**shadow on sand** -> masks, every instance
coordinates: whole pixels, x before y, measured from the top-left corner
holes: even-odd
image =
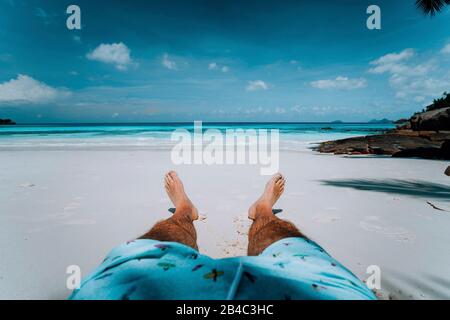
[[[430,182],[394,179],[388,180],[360,179],[350,179],[346,180],[321,180],[322,183],[329,186],[351,188],[358,190],[400,194],[403,195],[437,199],[445,201],[450,201],[450,186]]]

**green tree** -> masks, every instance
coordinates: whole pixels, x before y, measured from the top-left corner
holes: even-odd
[[[441,98],[434,99],[432,104],[428,106],[427,106],[426,110],[429,111],[450,107],[450,93],[444,92],[444,93]]]

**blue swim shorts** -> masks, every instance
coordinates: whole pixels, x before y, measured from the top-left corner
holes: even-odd
[[[281,239],[271,245],[259,256],[213,259],[191,248],[180,243],[141,239],[122,244],[111,251],[101,265],[83,280],[80,287],[73,292],[69,299],[164,299],[203,300],[218,299],[222,300],[261,299],[376,299],[375,295],[351,272],[335,260],[313,241],[300,237]]]

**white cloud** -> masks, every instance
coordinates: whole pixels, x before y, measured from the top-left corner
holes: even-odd
[[[249,115],[255,115],[255,114],[259,115],[266,114],[264,115],[273,114],[275,111],[276,110],[268,107],[256,106],[258,107],[253,107],[241,108],[243,107],[238,108],[235,112],[235,114],[240,115],[244,114]],[[279,111],[281,111],[281,108],[279,108]]]
[[[282,114],[286,113],[286,109],[282,107],[276,107],[274,111],[276,114]]]
[[[42,82],[36,80],[29,76],[19,74],[17,78],[0,84],[0,103],[27,104],[34,104],[47,103],[63,97],[69,96],[70,92],[64,89],[60,89],[54,88]]]
[[[290,108],[290,111],[294,113],[300,113],[298,114],[308,111],[308,108],[304,106],[296,105],[294,105],[294,106]]]
[[[367,86],[367,81],[363,78],[356,78],[352,79],[347,77],[339,76],[334,79],[329,79],[319,80],[311,82],[312,87],[319,89],[342,89],[349,90],[363,88]]]
[[[450,43],[445,46],[444,47],[441,51],[441,53],[448,54],[450,54]]]
[[[390,77],[389,82],[391,86],[396,92],[396,97],[403,99],[408,99],[410,98],[417,102],[422,102],[427,98],[435,98],[441,96],[444,91],[448,91],[448,88],[450,88],[450,77],[437,78],[429,77],[407,77],[394,75]]]
[[[412,100],[418,103],[423,102],[427,99],[439,96],[450,87],[450,74],[441,72],[443,68],[439,68],[436,64],[437,60],[433,59],[429,59],[421,64],[411,59],[417,55],[413,49],[406,49],[399,53],[391,53],[371,62],[374,67],[369,69],[369,73],[380,74],[389,74],[389,85],[394,89],[396,97],[400,99]],[[440,51],[445,52],[447,46]],[[450,44],[448,47],[450,53]]]
[[[115,65],[117,69],[122,70],[126,70],[133,62],[130,55],[130,50],[124,43],[120,42],[120,43],[105,44],[101,44],[95,49],[91,52],[86,55],[89,60],[99,61],[107,64],[111,64]]]
[[[255,80],[253,81],[249,81],[247,87],[246,85],[246,90],[248,91],[265,90],[269,89],[269,85],[265,82],[261,80]]]
[[[405,64],[409,59],[415,55],[414,49],[406,49],[399,53],[394,53],[388,54],[377,59],[369,63],[375,67],[369,69],[369,73],[379,74],[388,73],[392,75],[399,76],[418,76],[426,74],[433,69],[433,64],[430,62],[423,64],[416,64],[412,65]]]
[[[405,62],[412,58],[415,54],[414,50],[410,48],[404,50],[399,53],[391,53],[383,56],[369,63],[375,67],[370,68],[368,72],[375,74],[380,74],[388,72],[391,73],[422,73],[428,71],[421,65],[419,65],[415,68],[406,67]]]
[[[240,108],[238,110],[239,113],[244,112],[247,114],[257,114],[268,113],[270,112],[269,109],[266,109],[260,106],[257,107],[245,108],[244,109]]]
[[[408,49],[405,49],[399,53],[390,53],[383,56],[371,62],[371,64],[379,65],[380,64],[398,63],[409,59],[415,55],[415,51],[411,48],[406,48]]]
[[[169,57],[167,53],[163,54],[162,65],[168,69],[173,70],[177,70],[177,66],[175,62],[169,59]]]
[[[218,70],[224,73],[227,73],[229,71],[229,67],[225,65],[220,65],[215,62],[210,62],[208,66],[208,70]]]

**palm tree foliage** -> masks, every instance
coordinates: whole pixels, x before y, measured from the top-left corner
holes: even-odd
[[[426,14],[432,16],[441,11],[445,5],[449,5],[450,4],[450,0],[416,0],[416,6],[420,9]]]
[[[434,99],[433,103],[431,105],[427,106],[426,111],[430,111],[439,109],[446,108],[450,107],[450,93],[444,92],[444,93],[441,98]]]

